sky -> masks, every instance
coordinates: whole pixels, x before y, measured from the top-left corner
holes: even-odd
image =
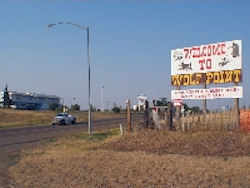
[[[250,68],[249,64],[250,52],[250,1],[246,0],[125,0],[0,0],[0,14],[1,18],[0,33],[0,88],[4,88],[6,82],[10,90],[27,91],[61,96],[66,104],[79,103],[82,109],[88,109],[88,72],[86,40],[86,32],[70,25],[58,25],[48,30],[48,24],[68,21],[90,27],[90,50],[92,103],[97,107],[101,107],[101,89],[103,85],[103,101],[105,108],[111,107],[115,104],[124,106],[126,99],[131,99],[134,104],[138,95],[142,93],[148,96],[150,100],[160,97],[170,98],[172,86],[170,82],[171,66],[170,53],[172,49],[231,40],[243,40],[243,83],[244,96],[240,101],[240,105],[250,106],[250,98],[248,94],[250,90]],[[219,108],[223,106],[234,104],[232,99],[208,101],[208,108]],[[186,101],[191,105],[199,105],[202,101]]]

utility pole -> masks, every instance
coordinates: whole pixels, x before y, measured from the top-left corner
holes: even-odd
[[[82,30],[86,31],[87,45],[87,53],[88,71],[88,131],[90,137],[92,134],[92,128],[93,130],[92,123],[92,119],[91,112],[92,108],[91,99],[91,72],[90,55],[90,31],[89,26],[84,26],[77,24],[69,22],[60,22],[56,23],[53,23],[48,25],[48,28],[55,27],[53,26],[64,24],[68,24],[78,28]]]
[[[104,92],[104,87],[102,84],[101,89],[101,111],[104,112],[104,102],[103,98]]]

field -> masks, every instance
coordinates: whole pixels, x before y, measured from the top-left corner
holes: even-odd
[[[20,110],[4,109],[0,109],[0,128],[19,127],[37,125],[49,125],[53,119],[56,114],[56,112],[52,111],[34,111]],[[120,114],[116,114],[107,112],[94,112],[96,113],[92,113],[94,120],[100,119],[111,118],[117,117],[118,118],[123,116]],[[72,112],[72,114],[76,116],[78,122],[86,122],[88,118],[88,112]]]
[[[250,135],[242,132],[205,131],[189,132],[187,133],[163,131],[145,130],[120,136],[118,128],[113,130],[96,133],[92,138],[83,133],[74,135],[51,141],[37,149],[23,151],[18,163],[10,168],[9,174],[16,182],[17,187],[34,188],[32,187],[47,188],[89,188],[96,187],[103,188],[107,187],[122,188],[132,187],[145,188],[196,188],[215,187],[224,188],[231,187],[236,188],[243,187],[245,188],[250,187]]]

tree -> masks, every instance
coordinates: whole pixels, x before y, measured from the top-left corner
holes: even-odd
[[[119,107],[115,106],[112,108],[112,111],[115,113],[120,113],[120,109],[121,110]]]
[[[12,102],[9,96],[8,86],[6,85],[4,92],[4,99],[3,104],[4,108],[10,108],[10,106],[12,103]]]
[[[195,113],[200,113],[201,111],[199,106],[196,106],[190,107],[186,104],[184,102],[183,106],[184,104],[184,113],[188,112]]]
[[[153,102],[155,106],[168,106],[168,103],[170,102],[168,102],[166,97],[163,97],[158,100],[154,100]]]
[[[80,105],[78,104],[73,104],[75,105],[71,105],[71,111],[80,111]]]

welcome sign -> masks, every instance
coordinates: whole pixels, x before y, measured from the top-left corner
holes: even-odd
[[[234,40],[232,41],[222,42],[204,45],[188,47],[180,49],[176,49],[171,51],[171,75],[188,74],[200,73],[215,72],[227,70],[231,70],[242,69],[242,40]]]

